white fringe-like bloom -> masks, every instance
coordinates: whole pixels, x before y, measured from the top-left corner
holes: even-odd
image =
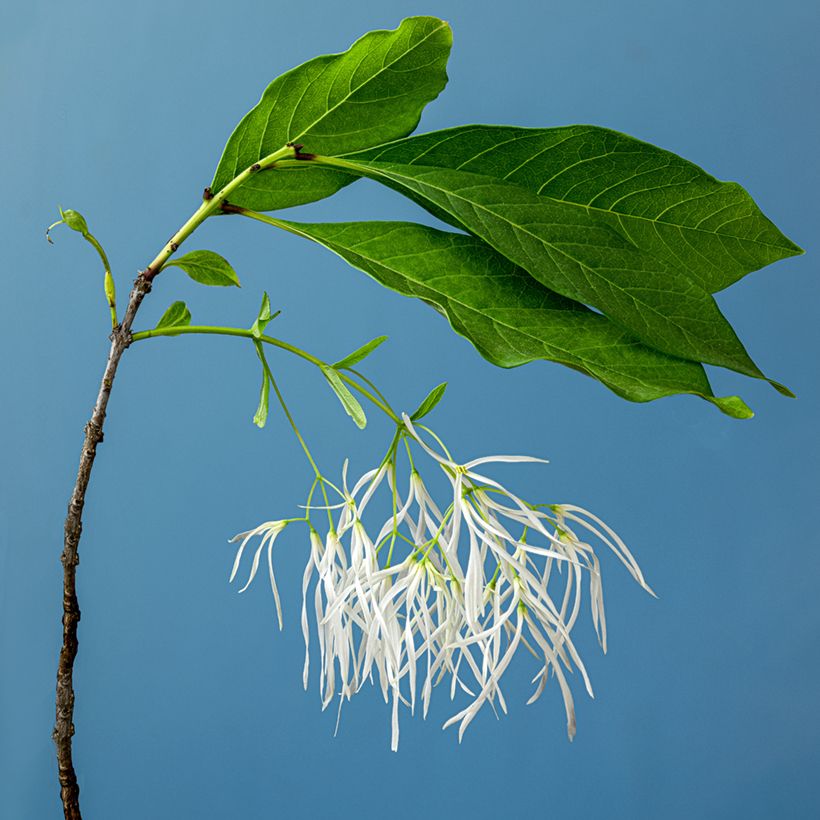
[[[272,554],[273,546],[277,537],[287,525],[287,521],[279,520],[264,523],[252,530],[240,533],[230,539],[230,543],[241,541],[236,554],[229,582],[233,582],[238,570],[244,550],[249,541],[256,536],[261,535],[262,539],[254,555],[251,570],[247,582],[238,592],[244,592],[252,582],[257,572],[262,551],[267,546],[267,555],[270,583],[275,602],[280,631],[283,626],[281,603],[273,569]]]
[[[604,653],[607,641],[600,562],[592,546],[582,538],[592,536],[614,553],[641,586],[651,593],[637,563],[621,539],[602,520],[575,505],[531,505],[479,471],[489,464],[544,461],[526,456],[489,456],[460,464],[452,460],[437,438],[441,451],[430,446],[406,415],[404,436],[431,456],[450,486],[446,501],[438,505],[413,464],[405,496],[398,490],[395,458],[366,473],[348,490],[346,462],[343,470],[342,503],[327,508],[336,518],[323,539],[310,523],[310,553],[303,577],[301,626],[305,643],[304,686],[308,686],[310,671],[310,620],[314,617],[318,647],[319,689],[323,709],[339,698],[339,709],[368,681],[378,686],[392,710],[392,749],[398,749],[400,704],[427,715],[434,687],[448,679],[451,700],[461,690],[471,701],[443,725],[458,725],[458,740],[486,703],[496,712],[508,710],[501,686],[504,674],[521,647],[539,660],[530,704],[539,698],[554,676],[564,701],[569,739],[575,735],[575,710],[567,673],[577,669],[589,694],[593,694],[589,677],[572,638],[586,585],[592,622]],[[271,584],[281,624],[281,611],[271,557],[274,540],[288,522],[274,520],[234,538],[241,541],[230,578],[235,578],[247,541],[261,535],[244,591],[255,576],[263,548],[267,546]],[[377,490],[385,485],[391,493],[390,514],[381,525],[368,531],[363,518]]]

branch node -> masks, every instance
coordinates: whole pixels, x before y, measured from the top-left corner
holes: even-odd
[[[292,143],[287,143],[287,146],[293,148],[294,152],[294,159],[299,160],[304,160],[308,161],[316,158],[316,155],[312,153],[302,152],[303,144],[290,142]]]
[[[234,214],[242,214],[246,212],[246,210],[240,206],[234,205],[226,201],[223,201],[220,207],[223,213]]]
[[[91,420],[85,425],[85,432],[90,444],[95,446],[103,441],[104,435],[101,423]]]

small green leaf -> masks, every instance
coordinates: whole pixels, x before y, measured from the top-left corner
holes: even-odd
[[[269,374],[269,369],[266,361],[262,343],[254,340],[255,350],[262,366],[262,380],[259,403],[255,414],[253,418],[253,423],[261,429],[265,426],[267,420],[269,408],[269,397],[271,384]]]
[[[190,325],[191,319],[191,314],[184,301],[174,301],[164,313],[155,327],[156,330],[174,327],[181,327]]]
[[[197,250],[180,257],[172,259],[166,263],[165,267],[177,266],[183,269],[191,279],[201,284],[212,286],[241,286],[237,275],[229,263],[217,253],[206,250]]]
[[[254,322],[251,328],[254,337],[258,338],[262,336],[267,326],[279,313],[278,311],[272,315],[271,310],[270,301],[267,292],[264,292],[262,301],[257,318]]]
[[[430,392],[410,417],[414,421],[422,418],[431,412],[444,396],[448,384],[445,382],[432,389]]]
[[[362,346],[334,364],[333,368],[339,370],[353,367],[368,356],[377,348],[389,338],[386,336],[379,336]]]
[[[264,428],[268,416],[269,404],[270,382],[266,371],[263,369],[259,404],[253,419],[253,423],[260,428]]]
[[[63,221],[69,228],[84,235],[88,234],[88,226],[84,217],[77,211],[70,209],[64,210],[60,207],[60,214]]]
[[[365,429],[367,421],[363,408],[344,383],[336,370],[331,367],[323,366],[321,369],[328,383],[335,393],[346,412],[360,429]]]
[[[228,141],[210,187],[215,193],[251,165],[290,143],[303,144],[305,152],[335,154],[363,149],[402,137],[414,130],[425,105],[436,98],[447,82],[446,64],[453,39],[448,24],[434,17],[413,17],[403,20],[396,30],[378,30],[364,35],[343,53],[319,56],[281,75],[268,86],[258,104],[241,120]],[[252,176],[230,199],[233,204],[256,210],[271,210],[310,202],[330,195],[356,179],[349,174],[302,163],[291,169],[280,168]]]
[[[715,400],[715,403],[725,414],[738,419],[748,419],[753,417],[754,413],[739,396],[728,396]]]

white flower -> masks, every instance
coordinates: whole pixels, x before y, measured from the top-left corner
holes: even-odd
[[[539,660],[530,704],[539,698],[553,676],[563,697],[570,740],[575,734],[574,703],[566,672],[577,670],[591,697],[592,686],[571,634],[580,618],[586,585],[593,627],[605,652],[607,641],[600,562],[592,546],[577,535],[593,536],[611,549],[639,584],[651,592],[636,561],[621,539],[602,521],[577,505],[532,505],[477,470],[493,463],[544,462],[528,456],[488,456],[460,464],[452,459],[441,441],[431,433],[437,447],[430,445],[406,415],[402,435],[430,456],[450,487],[445,502],[437,503],[412,459],[405,492],[397,479],[397,449],[349,487],[348,462],[344,463],[339,504],[308,507],[309,553],[302,580],[301,627],[306,650],[302,684],[307,688],[310,674],[311,608],[319,654],[319,689],[323,710],[338,697],[340,709],[368,681],[377,686],[391,709],[391,749],[398,749],[400,704],[427,716],[435,686],[448,679],[451,700],[463,691],[471,700],[443,725],[458,725],[458,740],[485,705],[505,713],[507,706],[502,689],[503,677],[522,645]],[[244,591],[255,576],[262,549],[267,545],[271,583],[281,620],[281,610],[273,572],[272,545],[288,521],[273,521],[235,537],[241,539],[230,580],[235,577],[248,540],[261,535]],[[324,540],[310,520],[310,510],[322,510],[332,517]],[[389,514],[374,526],[368,523],[386,505],[375,496],[385,486],[389,492]]]
[[[245,547],[252,538],[258,535],[262,535],[262,539],[254,555],[251,570],[245,586],[240,589],[240,593],[246,590],[256,575],[262,550],[267,545],[267,556],[270,582],[275,601],[280,631],[283,627],[282,608],[273,568],[272,557],[272,551],[275,540],[289,522],[284,520],[278,520],[265,523],[252,530],[237,534],[228,542],[231,543],[241,539],[241,543],[236,554],[229,582],[234,582]]]
[[[462,531],[466,529],[469,551],[464,583],[463,603],[467,630],[462,638],[454,643],[461,648],[472,647],[481,666],[476,678],[481,688],[472,704],[445,723],[445,727],[459,722],[459,740],[483,703],[497,700],[503,711],[507,710],[498,684],[511,659],[510,646],[521,644],[521,631],[525,623],[545,662],[536,677],[538,687],[530,702],[539,698],[551,672],[558,681],[566,707],[568,736],[575,735],[574,703],[561,666],[580,671],[589,695],[593,690],[584,666],[570,635],[580,612],[582,572],[588,573],[593,624],[605,651],[606,633],[599,560],[590,546],[580,541],[567,524],[567,519],[579,523],[601,539],[620,557],[636,580],[650,592],[636,562],[618,536],[600,520],[580,508],[568,505],[553,508],[553,517],[520,499],[500,484],[474,470],[481,464],[543,461],[527,456],[498,456],[476,459],[461,465],[430,448],[406,416],[404,422],[410,434],[443,469],[453,489],[453,520],[445,553],[450,564],[457,566]],[[555,565],[566,570],[560,604],[556,604],[549,589]],[[525,535],[542,537],[544,546],[530,543]],[[509,625],[516,606],[520,614],[514,630]],[[487,581],[487,570],[494,562],[497,570],[492,580]],[[501,654],[501,642],[505,634],[509,641],[506,653]],[[524,531],[519,535],[511,534],[512,526]],[[599,525],[599,529],[580,516],[586,516]],[[509,598],[510,602],[503,611],[500,603]],[[545,559],[541,568],[535,561]]]

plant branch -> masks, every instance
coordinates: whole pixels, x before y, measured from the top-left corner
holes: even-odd
[[[79,562],[78,547],[82,531],[82,516],[86,493],[98,445],[103,441],[103,429],[108,401],[119,363],[123,353],[130,343],[130,329],[143,298],[151,289],[151,281],[143,274],[139,275],[133,286],[122,322],[111,334],[111,344],[101,384],[91,417],[86,425],[77,477],[69,503],[64,528],[64,546],[61,558],[63,569],[63,640],[58,663],[56,693],[56,718],[53,737],[56,747],[62,803],[66,820],[80,820],[79,789],[72,759],[73,714],[75,697],[73,686],[73,667],[78,648],[77,627],[81,616],[76,590],[76,568]]]
[[[85,231],[86,237],[98,251],[106,270],[106,294],[114,325],[109,352],[100,387],[91,417],[86,425],[76,482],[71,495],[64,527],[64,545],[61,561],[64,569],[63,590],[63,640],[58,663],[56,693],[56,717],[53,739],[56,746],[62,805],[66,820],[81,820],[78,785],[72,757],[73,716],[75,697],[73,685],[73,668],[78,649],[77,627],[81,616],[76,590],[76,568],[79,563],[78,547],[82,531],[82,514],[97,447],[103,440],[103,429],[108,402],[119,363],[123,353],[132,342],[131,327],[143,299],[151,291],[152,281],[179,246],[206,219],[219,211],[230,193],[259,171],[273,168],[280,159],[297,156],[298,148],[288,145],[265,157],[238,175],[214,196],[207,188],[203,203],[173,236],[146,269],[139,274],[131,291],[122,322],[117,325],[113,285],[107,258],[100,244]]]
[[[256,173],[274,168],[281,160],[299,155],[297,146],[287,145],[265,157],[239,174],[215,195],[206,187],[203,203],[170,239],[143,273],[149,282],[158,274],[167,261],[191,233],[208,217],[221,212],[226,203],[227,197]]]
[[[98,445],[103,441],[103,430],[108,402],[121,357],[132,341],[131,327],[144,297],[150,292],[152,281],[179,246],[208,217],[219,211],[229,194],[258,171],[273,167],[278,159],[295,155],[295,147],[286,146],[245,170],[214,196],[207,191],[204,202],[173,236],[151,263],[137,278],[131,291],[122,322],[117,326],[113,292],[113,281],[105,253],[96,241],[92,242],[100,255],[106,270],[106,291],[114,325],[108,357],[94,408],[86,426],[76,481],[70,499],[64,527],[64,546],[61,558],[63,566],[63,640],[58,662],[56,693],[56,716],[53,737],[56,748],[62,804],[66,820],[81,820],[78,784],[72,756],[72,737],[75,730],[73,720],[75,697],[73,683],[73,669],[78,649],[77,630],[81,615],[76,589],[76,568],[79,563],[78,547],[82,531],[82,515],[87,491]]]
[[[246,338],[274,346],[298,356],[303,359],[320,368],[326,368],[332,366],[317,357],[295,346],[276,338],[264,335],[256,336],[252,330],[248,329],[212,326],[174,326],[138,332],[131,337],[134,342],[150,338],[183,335],[219,335]],[[380,409],[397,424],[402,424],[401,420],[392,408],[383,401],[342,371],[337,371],[341,379]]]

